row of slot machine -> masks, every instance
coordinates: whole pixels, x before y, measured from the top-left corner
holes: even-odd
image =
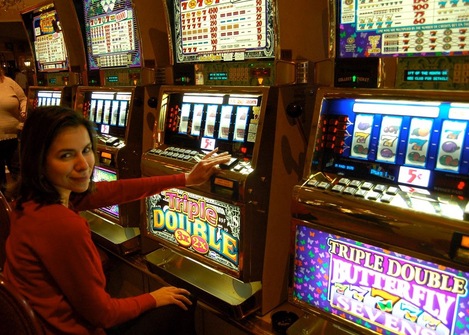
[[[97,125],[99,162],[93,175],[96,181],[188,172],[206,152],[216,147],[231,154],[233,159],[208,182],[200,186],[168,190],[143,201],[85,212],[97,244],[124,257],[141,253],[148,269],[172,284],[185,286],[209,306],[237,320],[257,312],[264,315],[287,301],[302,310],[301,318],[290,327],[287,334],[322,334],[469,335],[469,251],[468,206],[469,142],[468,53],[465,41],[469,20],[469,7],[465,1],[402,0],[352,0],[300,2],[303,11],[292,11],[280,0],[212,1],[186,1],[166,0],[150,5],[137,0],[95,1],[70,1],[47,4],[22,14],[36,53],[39,85],[29,90],[30,107],[53,104],[70,104]],[[288,50],[303,47],[324,52],[313,56],[314,66],[309,61],[284,61]],[[63,33],[65,46],[81,41],[84,47],[61,60],[56,41]],[[75,19],[57,20],[61,13],[77,13]],[[74,33],[67,40],[67,25]],[[313,22],[321,26],[307,31]]]
[[[290,193],[300,178],[306,150],[307,125],[311,116],[304,112],[307,102],[313,105],[307,81],[309,62],[280,59],[277,2],[272,0],[158,1],[150,5],[144,1],[117,0],[110,1],[70,0],[45,4],[23,12],[22,17],[36,56],[37,85],[30,87],[28,94],[30,110],[41,106],[62,105],[73,107],[96,125],[98,160],[93,177],[94,181],[103,181],[187,172],[208,152],[214,148],[231,153],[232,158],[210,181],[200,186],[169,190],[141,201],[101,208],[81,213],[89,222],[95,243],[123,257],[142,254],[148,269],[170,283],[186,287],[202,301],[230,317],[239,319],[261,310],[264,315],[287,299],[289,252]],[[68,45],[81,42],[83,50],[74,55],[67,53]],[[68,26],[73,26],[74,38],[67,37]],[[57,44],[62,46],[63,53],[57,53]]]

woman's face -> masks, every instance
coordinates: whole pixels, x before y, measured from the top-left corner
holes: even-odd
[[[46,155],[46,162],[45,171],[46,177],[55,187],[60,194],[62,199],[67,199],[72,191],[78,193],[85,192],[88,188],[92,172],[95,162],[95,156],[92,147],[92,143],[87,129],[82,125],[77,127],[68,127],[63,129],[57,136],[52,143]]]

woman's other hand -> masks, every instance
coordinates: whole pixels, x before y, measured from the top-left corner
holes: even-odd
[[[220,169],[218,165],[220,164],[229,162],[231,156],[228,152],[217,154],[218,148],[217,148],[212,151],[206,155],[205,155],[203,159],[196,164],[189,173],[186,173],[186,186],[199,185],[203,183],[209,179],[212,175]]]
[[[166,286],[168,287],[163,287],[150,293],[156,301],[156,307],[159,307],[167,305],[173,304],[178,306],[184,310],[188,310],[188,306],[192,305],[191,301],[188,297],[190,296],[190,292],[185,289],[172,286]]]

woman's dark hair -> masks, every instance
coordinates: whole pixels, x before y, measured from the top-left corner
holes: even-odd
[[[23,128],[20,141],[20,177],[15,188],[14,197],[17,199],[16,208],[21,210],[24,202],[32,200],[41,205],[61,203],[60,196],[56,189],[45,177],[45,162],[47,154],[53,142],[60,132],[65,128],[83,126],[87,129],[92,143],[92,150],[96,155],[96,138],[93,124],[71,108],[59,106],[50,106],[46,107],[39,107],[29,113]],[[94,187],[93,181],[91,182],[87,193]]]

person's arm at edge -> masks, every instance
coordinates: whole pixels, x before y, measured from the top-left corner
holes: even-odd
[[[207,155],[191,169],[190,173],[183,173],[171,175],[157,176],[127,179],[121,179],[114,182],[102,182],[96,183],[96,192],[88,195],[77,201],[73,202],[76,210],[84,210],[103,207],[114,204],[119,204],[141,199],[161,192],[162,191],[171,188],[199,185],[207,181],[215,173],[219,170],[219,164],[228,162],[231,156],[226,153],[215,155],[218,149],[215,149]]]

